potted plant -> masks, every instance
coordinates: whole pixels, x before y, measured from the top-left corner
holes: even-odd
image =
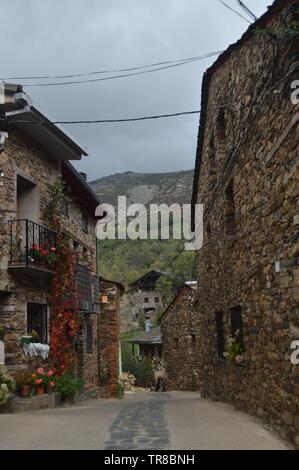
[[[40,341],[40,339],[38,333],[34,330],[32,330],[31,334],[30,332],[31,339],[31,343],[39,343]]]
[[[33,384],[34,382],[35,388],[35,394],[38,395],[43,395],[45,392],[45,387],[47,383],[46,374],[43,368],[42,369],[41,367],[37,369],[36,373],[32,374]]]
[[[44,381],[47,394],[53,392],[56,384],[56,381],[54,377],[54,371],[55,370],[51,369],[49,371],[45,373],[44,377]]]
[[[238,365],[241,365],[244,361],[244,348],[242,344],[242,342],[240,338],[240,333],[238,330],[235,334],[235,337],[230,337],[227,342],[227,346],[226,351],[223,356],[227,358]]]
[[[81,391],[84,385],[84,380],[80,378],[77,378],[69,371],[64,374],[64,375],[57,377],[55,387],[56,391],[60,394],[63,402],[67,400],[72,400],[77,392]]]
[[[23,335],[22,338],[22,344],[25,345],[29,345],[32,341],[32,335],[28,334],[27,335]]]
[[[14,377],[18,390],[19,390],[22,397],[29,397],[31,394],[31,392],[33,384],[33,379],[32,374],[26,371],[19,371],[17,372],[16,372]]]

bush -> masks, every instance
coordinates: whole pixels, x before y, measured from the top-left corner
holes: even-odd
[[[71,373],[67,373],[60,377],[57,377],[56,380],[55,390],[60,394],[63,399],[69,398],[75,395],[76,392],[81,391],[84,385],[84,380],[80,378],[75,378]]]
[[[154,379],[154,372],[151,359],[147,358],[136,357],[131,354],[127,354],[123,359],[123,371],[132,374],[136,379],[136,386],[143,387],[149,387],[153,385]]]
[[[0,368],[0,405],[3,405],[8,401],[10,393],[11,392],[15,390],[15,383],[11,376],[8,373],[5,367],[1,365]]]

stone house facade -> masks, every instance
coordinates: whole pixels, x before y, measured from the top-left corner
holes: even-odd
[[[163,358],[165,362],[165,369],[167,377],[167,389],[173,390],[194,391],[200,389],[199,378],[199,359],[200,345],[199,340],[202,340],[200,332],[200,322],[195,303],[196,297],[196,289],[184,285],[179,291],[174,299],[162,315],[161,322],[161,331],[163,346]]]
[[[292,365],[291,358],[291,342],[299,336],[299,221],[298,156],[299,108],[291,103],[291,82],[298,78],[298,37],[290,34],[293,21],[298,21],[298,1],[276,0],[264,16],[251,26],[241,39],[222,54],[204,76],[202,88],[202,104],[192,202],[204,204],[204,245],[198,256],[198,280],[197,309],[201,334],[199,358],[200,368],[200,389],[204,396],[229,402],[252,414],[258,415],[299,446],[299,366]],[[243,350],[237,362],[224,357],[230,337],[234,337],[236,342]]]
[[[121,331],[124,332],[136,329],[140,326],[139,323],[140,318],[149,318],[153,325],[158,311],[163,309],[165,307],[167,300],[165,296],[156,290],[156,284],[161,277],[165,277],[173,279],[174,276],[170,273],[151,270],[130,284],[128,291],[121,301]]]
[[[51,314],[48,302],[55,268],[34,258],[33,247],[42,247],[49,250],[56,247],[56,232],[47,227],[47,210],[50,200],[50,186],[60,179],[64,182],[69,192],[69,201],[60,208],[58,215],[63,233],[68,236],[72,249],[78,253],[79,263],[77,267],[77,288],[74,294],[78,299],[80,314],[80,331],[76,344],[78,359],[78,373],[83,376],[87,388],[91,388],[98,384],[98,333],[99,291],[97,271],[97,247],[95,233],[95,208],[100,202],[97,196],[88,185],[84,177],[75,170],[70,161],[79,160],[88,154],[73,139],[58,127],[50,122],[47,117],[36,108],[20,86],[5,84],[5,103],[0,104],[0,111],[5,120],[1,122],[0,131],[3,143],[0,154],[0,327],[8,324],[13,325],[14,331],[8,332],[5,337],[5,364],[10,372],[44,365],[48,362],[40,357],[25,356],[22,344],[22,336],[34,330],[38,333],[41,343],[51,343],[49,336],[49,319]],[[13,121],[26,121],[27,123],[17,123]]]

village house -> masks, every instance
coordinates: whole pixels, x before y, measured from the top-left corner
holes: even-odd
[[[199,356],[200,322],[196,306],[196,281],[182,286],[173,300],[161,316],[161,332],[163,347],[163,356],[167,380],[167,390],[174,390],[193,391],[199,389]]]
[[[299,337],[299,246],[298,133],[299,116],[298,107],[291,103],[291,83],[298,78],[298,37],[291,33],[293,22],[298,21],[298,1],[276,0],[264,15],[252,25],[238,42],[227,49],[204,75],[202,87],[202,103],[192,202],[204,204],[204,247],[198,254],[198,271],[197,310],[200,336],[198,357],[200,374],[200,389],[203,396],[232,403],[237,407],[259,416],[276,428],[299,446],[299,367],[291,363],[291,343]]]
[[[4,334],[5,354],[5,365],[11,373],[25,369],[34,370],[38,366],[47,364],[48,346],[52,342],[49,333],[49,323],[51,312],[48,299],[52,293],[52,280],[58,267],[55,262],[55,254],[57,247],[57,233],[53,227],[49,228],[47,214],[51,200],[51,189],[60,181],[64,182],[69,197],[60,200],[56,215],[61,226],[62,236],[68,239],[72,252],[76,253],[78,263],[76,269],[76,289],[71,294],[72,300],[80,314],[80,330],[75,339],[78,375],[84,378],[86,388],[90,389],[98,385],[99,379],[98,349],[99,337],[99,299],[98,258],[95,231],[96,221],[95,210],[100,201],[86,181],[86,176],[77,172],[70,162],[86,156],[86,151],[71,137],[59,127],[51,122],[31,101],[19,85],[5,84],[5,102],[0,105],[1,120],[0,127],[1,146],[0,161],[0,326],[12,328]],[[25,354],[25,348],[22,343],[22,337],[27,334],[31,335],[34,330],[38,334],[38,342],[45,346],[32,357]]]
[[[163,347],[160,326],[156,326],[152,327],[150,318],[145,320],[145,331],[140,333],[128,341],[132,346],[132,352],[133,356],[145,358],[162,358],[163,352]]]
[[[147,318],[151,320],[152,324],[154,323],[157,313],[165,307],[167,300],[166,296],[157,290],[156,284],[161,277],[173,280],[175,276],[171,273],[158,271],[159,270],[151,270],[130,284],[127,294],[122,300],[121,305],[121,330],[124,332],[138,328],[139,324],[139,320],[144,320]]]

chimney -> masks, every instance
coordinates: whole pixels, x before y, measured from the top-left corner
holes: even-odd
[[[84,172],[80,172],[81,177],[87,182],[87,174]]]

